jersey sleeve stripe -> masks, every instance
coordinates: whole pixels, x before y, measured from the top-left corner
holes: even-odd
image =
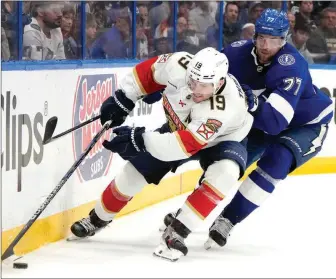
[[[278,94],[276,93],[271,93],[269,97],[266,102],[268,103],[276,110],[286,119],[287,123],[290,123],[294,115],[294,110],[290,103],[284,98]]]
[[[323,110],[316,118],[307,123],[306,122],[306,126],[308,124],[313,124],[318,123],[325,117],[330,114],[332,114],[333,110],[333,104],[331,104]],[[332,118],[332,115],[331,116]]]
[[[225,195],[223,194],[219,191],[213,186],[205,180],[203,182],[204,186],[205,185],[211,189],[220,199],[224,199]]]
[[[189,157],[195,154],[196,153],[206,145],[206,143],[201,141],[193,135],[194,134],[187,130],[180,130],[182,131],[178,131],[174,132],[175,135],[182,149],[186,154]]]
[[[135,78],[136,81],[143,94],[150,94],[156,92],[165,88],[165,85],[160,84],[156,81],[155,80],[154,76],[155,72],[154,63],[156,62],[157,58],[158,57],[154,57],[141,63],[135,66],[133,71]]]
[[[141,93],[145,95],[146,94],[147,94],[144,88],[145,87],[143,87],[138,75],[135,66],[133,69],[133,74],[135,78],[137,84],[141,91]]]

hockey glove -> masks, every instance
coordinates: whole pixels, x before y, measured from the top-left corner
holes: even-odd
[[[133,109],[135,105],[133,101],[127,98],[123,90],[119,89],[118,89],[113,96],[110,97],[105,100],[102,105],[100,111],[101,116],[100,117],[101,124],[104,125],[104,123],[112,119],[112,123],[111,127],[113,127],[120,126],[125,120],[128,115]]]
[[[148,104],[152,104],[159,101],[162,97],[162,91],[157,91],[157,92],[147,95],[142,99],[142,101]]]
[[[133,128],[126,126],[114,128],[113,133],[117,135],[110,141],[104,141],[103,146],[113,152],[117,153],[125,160],[129,160],[135,157],[142,152],[147,152],[145,147],[144,142],[142,135],[145,131],[145,127],[137,127]]]
[[[253,94],[252,90],[248,85],[242,84],[240,85],[245,93],[247,103],[248,107],[248,111],[252,113],[256,111],[258,107],[259,103],[258,101],[258,97]]]

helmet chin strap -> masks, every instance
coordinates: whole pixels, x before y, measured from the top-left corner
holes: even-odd
[[[217,87],[214,91],[214,95],[218,95],[221,94],[224,89],[226,85],[226,78],[221,78],[223,79],[220,79],[219,83],[222,81],[220,80],[224,80],[223,84],[218,86]]]

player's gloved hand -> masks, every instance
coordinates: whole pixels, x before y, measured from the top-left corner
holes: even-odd
[[[240,85],[245,93],[246,99],[248,106],[248,111],[251,112],[255,112],[257,109],[259,104],[258,99],[258,97],[253,94],[252,90],[248,85],[242,84]]]
[[[119,126],[123,123],[128,115],[133,109],[135,106],[134,102],[128,98],[126,96],[123,90],[119,89],[118,89],[113,96],[110,97],[105,100],[102,105],[100,111],[101,116],[100,117],[101,124],[104,125],[104,123],[112,119],[112,123],[110,127],[114,127]]]
[[[125,160],[129,160],[136,156],[140,153],[146,151],[142,135],[145,131],[145,127],[134,127],[134,128],[127,126],[123,126],[113,129],[113,133],[117,135],[110,141],[104,141],[103,146],[113,152],[117,153]]]
[[[142,99],[142,101],[148,104],[152,104],[159,101],[162,97],[162,91],[157,91],[157,92],[147,95]]]

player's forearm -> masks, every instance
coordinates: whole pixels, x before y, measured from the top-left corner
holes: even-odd
[[[148,132],[143,135],[144,142],[147,150],[154,157],[162,161],[173,161],[178,160],[185,159],[191,156],[196,153],[206,145],[205,143],[201,143],[194,139],[193,135],[188,131],[177,131],[179,132],[161,134],[157,132]]]
[[[170,133],[161,134],[157,132],[146,132],[143,136],[146,149],[152,156],[162,161],[173,161],[178,160],[185,159],[189,157],[183,150],[175,135]]]
[[[120,87],[123,91],[128,99],[132,100],[135,103],[138,99],[142,97],[142,95],[141,91],[137,85],[135,81],[135,78],[133,72],[130,72],[123,78],[120,84]]]
[[[294,109],[288,100],[284,98],[284,97],[277,93],[273,93],[267,98],[266,102],[262,101],[259,105],[257,112],[254,116],[255,117],[253,127],[264,131],[269,134],[274,135],[278,134],[288,127],[289,124],[293,118],[294,114]]]
[[[288,125],[288,123],[281,113],[280,113],[268,103],[264,103],[260,110],[254,117],[253,129],[254,128],[256,128],[265,132],[272,135],[276,135],[278,134],[285,129]]]

